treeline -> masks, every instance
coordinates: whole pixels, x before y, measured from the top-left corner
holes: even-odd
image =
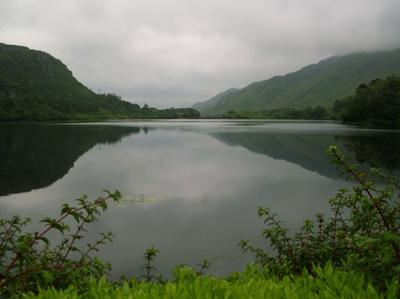
[[[83,100],[77,96],[72,98],[57,96],[38,96],[26,94],[20,94],[14,97],[7,95],[1,93],[1,85],[0,88],[0,121],[42,121],[65,120],[84,120],[107,119],[133,119],[148,118],[152,119],[163,118],[169,119],[180,118],[199,118],[201,113],[191,108],[179,108],[159,109],[145,105],[141,107],[137,104],[130,103],[113,94],[93,94]]]
[[[1,94],[1,85],[0,87],[0,121],[36,121],[69,120],[114,119],[145,118],[165,118],[169,119],[178,118],[196,118],[200,117],[200,113],[192,108],[179,108],[159,109],[145,105],[141,107],[137,104],[130,103],[113,94],[109,94],[91,95],[88,99],[82,100],[75,98],[67,99],[64,97],[50,96],[20,95],[12,97]]]
[[[289,108],[284,108],[271,110],[251,111],[229,111],[222,116],[225,118],[248,119],[296,119],[315,120],[319,120],[330,119],[330,111],[325,108],[321,106],[315,107],[308,107],[303,109]]]
[[[145,104],[142,108],[138,108],[140,109],[139,114],[135,115],[135,118],[160,118],[165,119],[188,118],[198,118],[200,117],[200,113],[196,110],[191,108],[175,108],[161,109],[161,110],[153,107],[149,107],[149,106]]]
[[[355,96],[354,95],[342,100],[338,100],[334,103],[333,110],[333,117],[336,119],[351,123],[358,123],[373,127],[378,127],[396,129],[400,128],[400,77],[392,76],[385,79],[376,79],[367,84],[361,84],[356,90]]]

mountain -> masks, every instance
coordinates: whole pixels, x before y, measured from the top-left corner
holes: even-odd
[[[200,102],[196,103],[191,107],[193,108],[200,111],[201,110],[205,110],[212,109],[219,101],[228,96],[234,93],[240,89],[235,88],[231,88],[227,90],[220,93],[215,96],[204,102]],[[223,103],[223,102],[224,101],[220,102]]]
[[[216,100],[211,99],[202,103],[197,103],[194,107],[203,115],[221,115],[231,110],[240,111],[246,111],[267,110],[283,108],[304,108],[308,106],[318,106],[331,107],[335,100],[344,98],[354,93],[355,89],[363,82],[368,82],[376,78],[384,78],[393,74],[400,75],[400,49],[395,50],[364,53],[356,53],[340,56],[334,56],[323,60],[316,64],[309,65],[295,72],[251,84],[245,87],[221,96]]]
[[[31,120],[54,120],[77,119],[110,118],[161,118],[194,117],[198,116],[198,112],[190,108],[160,110],[146,106],[141,108],[136,104],[121,100],[118,96],[111,94],[96,94],[78,81],[67,67],[59,60],[44,52],[30,49],[22,46],[7,45],[0,42],[0,121]]]

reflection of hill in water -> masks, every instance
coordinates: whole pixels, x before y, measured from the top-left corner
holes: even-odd
[[[400,169],[400,136],[383,134],[375,135],[360,135],[356,136],[342,135],[323,135],[311,134],[307,135],[291,134],[277,134],[265,133],[248,132],[244,133],[214,133],[210,135],[224,143],[231,146],[240,146],[250,151],[266,155],[276,159],[281,159],[298,165],[304,168],[318,173],[324,176],[334,178],[338,176],[336,168],[330,164],[330,159],[326,156],[325,151],[330,145],[335,144],[348,156],[362,163],[367,163],[371,165],[393,171]]]
[[[67,174],[79,157],[97,144],[113,144],[132,134],[139,133],[140,129],[136,127],[93,125],[78,126],[72,125],[8,125],[2,124],[0,128],[0,196],[42,188],[50,185]],[[250,151],[294,163],[304,168],[318,173],[324,176],[333,178],[337,177],[337,170],[330,164],[324,150],[331,144],[336,144],[349,155],[356,158],[361,163],[367,162],[371,165],[387,169],[399,173],[400,165],[400,134],[375,134],[351,136],[347,135],[340,135],[300,134],[291,134],[263,132],[221,132],[209,134],[229,146],[240,146]],[[144,133],[148,133],[152,130],[144,126],[142,129]]]
[[[398,173],[400,169],[400,134],[380,134],[382,135],[366,136],[341,136],[340,140],[346,149],[351,152],[360,163],[367,163],[372,166]]]
[[[67,174],[79,157],[97,144],[110,144],[118,142],[122,138],[131,134],[140,132],[138,128],[131,127],[109,126],[39,125],[20,125],[4,125],[0,126],[0,196],[16,193],[25,192],[35,189],[46,187]]]

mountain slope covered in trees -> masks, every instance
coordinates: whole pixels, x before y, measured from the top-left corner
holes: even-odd
[[[142,108],[138,105],[125,101],[113,94],[96,94],[78,81],[67,67],[59,60],[44,52],[30,49],[26,47],[10,45],[0,43],[0,121],[33,120],[56,120],[102,118],[163,118],[194,117],[198,116],[197,110],[189,109],[176,109],[160,110],[146,106]]]
[[[395,50],[365,53],[357,53],[340,56],[334,56],[305,67],[298,71],[281,76],[277,76],[267,80],[253,83],[245,87],[218,98],[218,101],[209,101],[195,104],[195,108],[200,111],[202,115],[222,115],[230,111],[246,111],[269,110],[283,108],[301,108],[320,106],[331,107],[335,100],[350,96],[361,83],[370,81],[376,78],[384,78],[393,74],[400,75],[400,49]]]

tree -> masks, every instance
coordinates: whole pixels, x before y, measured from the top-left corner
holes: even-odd
[[[334,117],[345,122],[361,123],[362,124],[375,127],[392,128],[400,128],[400,77],[392,76],[385,79],[376,79],[370,82],[368,85],[362,83],[356,90],[356,94],[345,99],[336,101],[333,108]]]

